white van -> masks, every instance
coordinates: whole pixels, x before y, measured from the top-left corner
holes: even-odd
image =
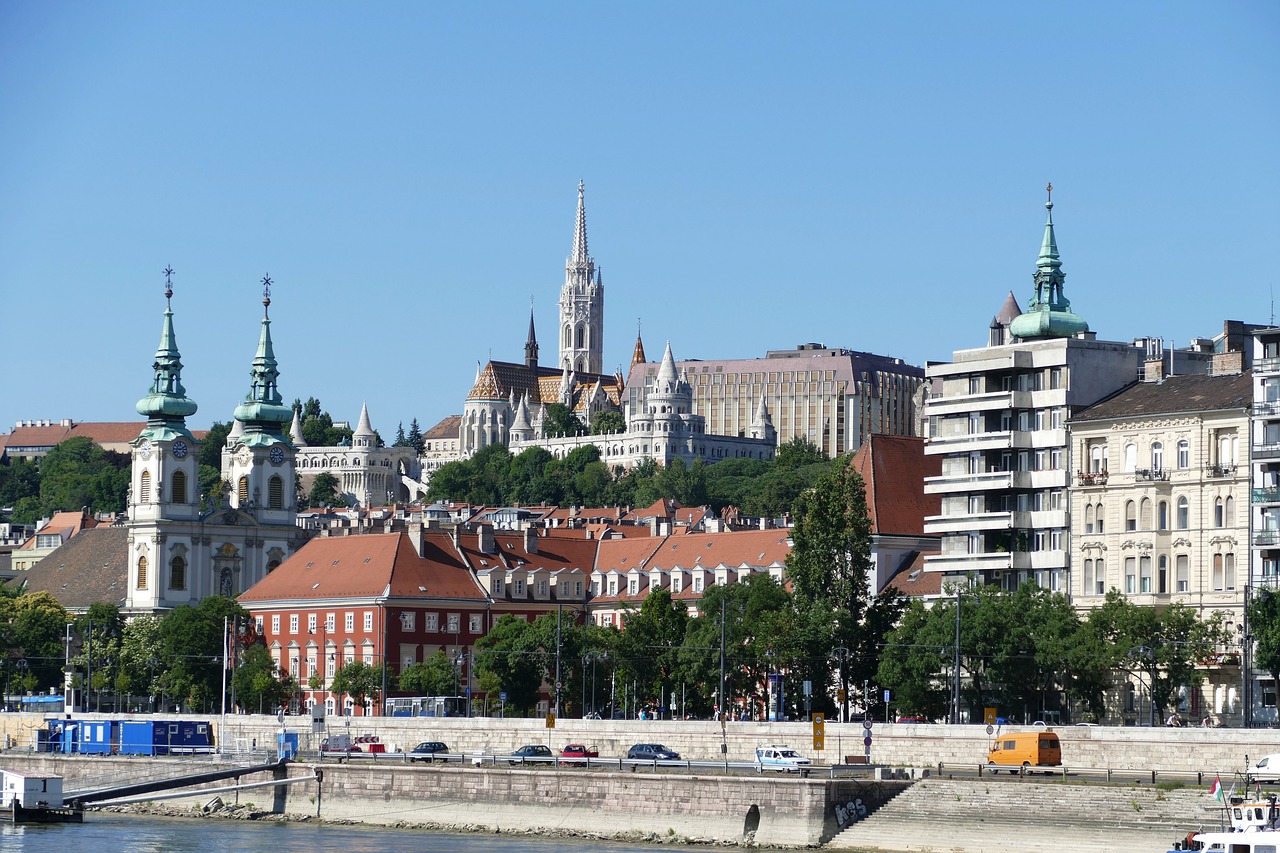
[[[762,772],[767,769],[783,772],[801,772],[811,766],[811,760],[800,755],[793,749],[785,745],[771,745],[756,748],[756,766],[757,772]]]

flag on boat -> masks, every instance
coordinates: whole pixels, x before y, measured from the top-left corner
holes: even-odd
[[[1209,790],[1209,795],[1221,803],[1223,799],[1222,786],[1219,776],[1216,776]]]

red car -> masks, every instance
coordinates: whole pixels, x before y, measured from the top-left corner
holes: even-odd
[[[568,744],[561,750],[561,757],[566,758],[599,758],[598,749],[592,746],[588,746],[581,744]]]

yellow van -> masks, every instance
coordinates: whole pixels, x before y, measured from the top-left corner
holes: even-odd
[[[1054,732],[1041,730],[1000,735],[992,742],[987,759],[988,768],[995,774],[1000,767],[1009,768],[1011,773],[1038,767],[1061,766],[1061,748],[1058,736]]]

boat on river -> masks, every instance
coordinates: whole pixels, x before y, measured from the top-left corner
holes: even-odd
[[[1275,794],[1265,797],[1230,796],[1223,807],[1226,819],[1223,828],[1217,831],[1201,831],[1189,833],[1185,839],[1175,842],[1172,851],[1204,851],[1208,853],[1280,853],[1280,811]]]

